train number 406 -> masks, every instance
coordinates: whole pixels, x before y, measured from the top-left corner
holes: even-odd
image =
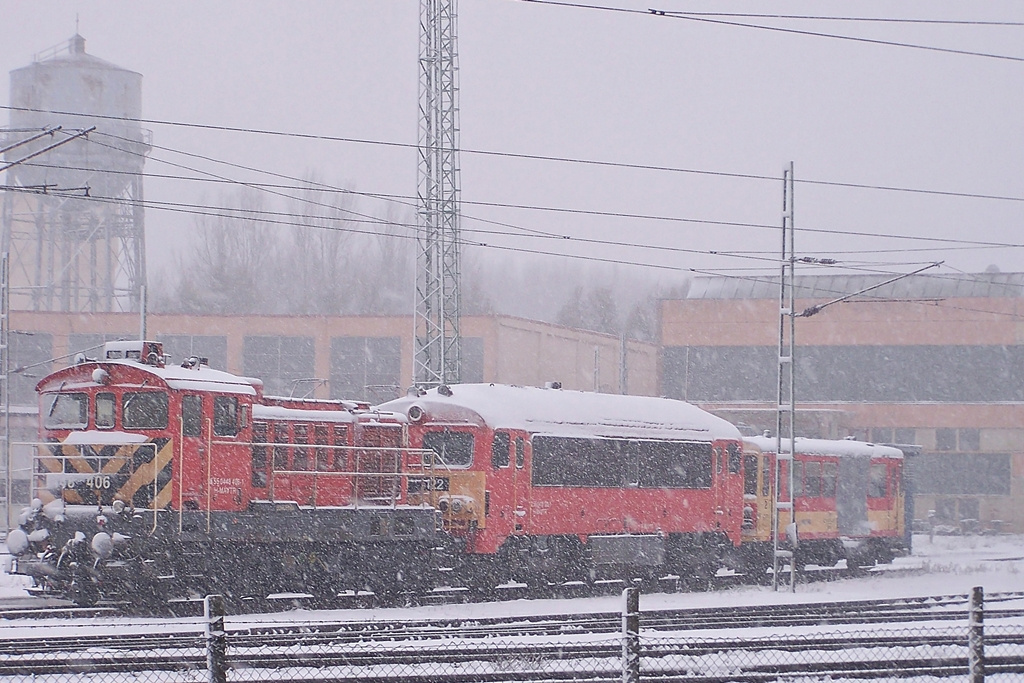
[[[82,480],[70,481],[64,481],[64,487],[70,489],[83,484],[88,488],[95,490],[109,490],[113,485],[111,477],[102,475],[95,475]]]

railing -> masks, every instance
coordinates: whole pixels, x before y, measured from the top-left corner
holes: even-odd
[[[61,634],[54,635],[52,622],[0,626],[0,677],[35,681],[38,676],[100,678],[104,681],[276,681],[351,680],[412,683],[547,681],[669,682],[782,681],[793,683],[828,680],[901,681],[909,677],[942,678],[980,683],[987,674],[995,680],[1017,680],[1024,671],[1024,625],[1016,618],[999,618],[999,610],[990,610],[991,621],[982,620],[981,588],[973,590],[971,622],[919,625],[895,623],[857,630],[817,629],[810,633],[767,631],[754,623],[698,635],[654,629],[640,607],[637,589],[627,588],[617,629],[559,629],[556,616],[545,633],[496,634],[470,617],[465,625],[440,628],[432,622],[373,620],[370,624],[331,621],[273,622],[266,628],[252,625],[252,616],[243,618],[247,623],[233,629],[219,596],[207,596],[202,620],[98,622],[61,626]],[[501,623],[521,629],[524,618],[516,616]],[[529,620],[534,625],[549,618],[537,616]]]
[[[12,450],[26,446],[33,450],[31,467],[32,475],[31,495],[45,503],[58,499],[68,504],[111,506],[119,500],[127,507],[153,511],[152,529],[156,531],[159,506],[158,476],[161,468],[157,455],[157,444],[151,442],[99,444],[72,444],[53,442],[19,442],[12,444]],[[95,495],[97,501],[67,502],[67,492],[72,491],[81,497],[83,489]],[[149,506],[136,506],[136,492],[150,487]],[[147,479],[132,490],[125,491],[124,487],[134,483],[138,473]],[[149,451],[148,456],[138,457],[139,451]],[[103,454],[105,449],[116,449],[113,453]]]

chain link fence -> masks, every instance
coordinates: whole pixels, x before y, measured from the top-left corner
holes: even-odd
[[[225,631],[221,601],[215,596],[206,599],[206,614],[203,620],[134,626],[137,632],[109,633],[115,626],[95,624],[70,637],[71,627],[49,627],[36,638],[0,638],[0,682],[13,681],[38,683],[80,681],[92,683],[263,682],[284,683],[319,680],[352,680],[397,683],[551,681],[693,682],[770,681],[929,681],[939,679],[1003,682],[1024,680],[1024,614],[1008,617],[1004,611],[997,623],[984,624],[979,588],[969,623],[931,621],[919,627],[883,624],[866,631],[864,624],[844,628],[803,627],[782,633],[766,626],[708,632],[669,632],[644,629],[634,588],[626,593],[621,632],[613,633],[571,629],[542,635],[488,636],[485,632],[405,631],[400,624],[375,623],[366,631],[318,622],[281,624],[261,623],[260,627]]]

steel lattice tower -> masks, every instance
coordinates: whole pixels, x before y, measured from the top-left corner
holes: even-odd
[[[420,21],[420,115],[418,177],[418,255],[416,288],[414,381],[417,386],[426,387],[459,382],[461,373],[460,324],[460,237],[458,85],[457,78],[457,0],[421,0]]]

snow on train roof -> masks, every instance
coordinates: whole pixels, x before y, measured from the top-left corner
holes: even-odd
[[[557,389],[490,384],[463,384],[450,386],[451,396],[446,396],[433,389],[421,396],[409,396],[380,405],[379,409],[405,413],[414,405],[419,406],[435,421],[462,421],[479,419],[494,428],[518,429],[538,433],[566,435],[594,435],[610,437],[711,440],[741,438],[738,429],[729,422],[682,401],[653,397],[620,395]]]
[[[800,437],[795,438],[795,449],[797,453],[808,455],[830,455],[842,457],[865,456],[879,458],[903,458],[903,452],[899,449],[894,447],[846,439],[838,440],[817,439]],[[744,443],[752,444],[763,452],[774,452],[777,444],[776,437],[753,436],[743,437]]]
[[[259,381],[218,370],[215,370],[203,365],[192,368],[177,366],[158,367],[140,363],[132,360],[104,360],[100,361],[88,361],[86,365],[98,366],[111,365],[120,365],[151,374],[161,379],[172,389],[217,392],[256,396],[256,390],[254,383]],[[37,390],[44,388],[49,378],[44,378],[37,386]],[[79,366],[70,366],[59,371],[55,374],[65,373]],[[73,388],[73,384],[64,384],[64,388]],[[89,384],[95,384],[90,380]]]

